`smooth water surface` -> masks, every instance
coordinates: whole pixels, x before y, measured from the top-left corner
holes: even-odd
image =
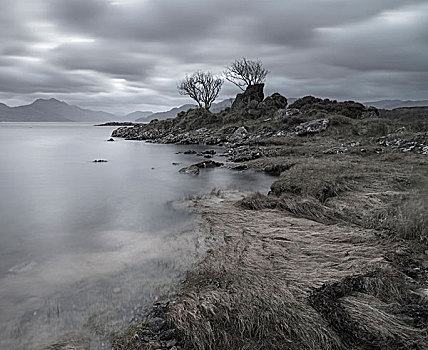
[[[141,317],[154,298],[167,290],[168,282],[175,281],[181,276],[198,243],[191,231],[192,218],[186,211],[173,208],[170,202],[194,194],[210,192],[214,188],[231,188],[266,191],[273,178],[249,172],[236,172],[226,169],[203,169],[198,177],[178,173],[179,168],[202,160],[199,156],[175,154],[192,146],[161,145],[118,139],[114,142],[106,142],[114,128],[78,124],[34,123],[0,123],[0,349],[31,349],[71,332],[88,335],[92,338],[92,348],[100,349],[109,348],[103,338],[113,328],[122,328]],[[93,159],[107,159],[108,163],[93,163]]]

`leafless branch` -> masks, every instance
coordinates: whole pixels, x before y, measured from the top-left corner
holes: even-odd
[[[193,99],[197,102],[199,107],[209,110],[212,104],[215,100],[219,93],[223,84],[223,80],[220,78],[214,76],[211,72],[206,72],[198,71],[190,75],[187,75],[177,86],[178,90],[181,95],[187,95]]]
[[[243,91],[249,86],[265,82],[267,74],[271,73],[263,67],[263,63],[259,60],[249,60],[245,58],[237,59],[236,61],[229,66],[227,66],[224,72],[225,79],[239,87]]]

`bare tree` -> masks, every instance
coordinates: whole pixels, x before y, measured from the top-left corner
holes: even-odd
[[[197,102],[199,107],[209,110],[212,104],[217,97],[220,91],[223,84],[223,79],[214,76],[211,72],[206,72],[198,71],[190,75],[187,75],[177,86],[178,91],[182,95],[187,95],[193,99]]]
[[[245,58],[237,59],[236,61],[229,66],[227,66],[224,72],[225,79],[234,84],[244,91],[249,86],[257,84],[264,83],[267,75],[271,72],[263,67],[263,63],[259,59],[255,60],[249,60]]]

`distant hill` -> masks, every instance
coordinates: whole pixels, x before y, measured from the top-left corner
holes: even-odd
[[[424,100],[416,101],[408,100],[404,101],[400,100],[379,100],[381,101],[365,102],[363,103],[364,105],[369,106],[373,106],[379,109],[384,109],[391,110],[396,108],[407,107],[417,107],[428,106],[428,100]]]
[[[151,111],[137,111],[130,113],[122,118],[128,121],[134,121],[140,118],[145,118],[153,114],[153,112]]]
[[[14,107],[10,107],[4,104],[0,103],[0,121],[13,122],[100,122],[124,120],[122,116],[122,118],[106,112],[96,111],[81,108],[77,106],[70,105],[64,102],[52,98],[50,99],[39,99],[28,105]]]
[[[145,117],[136,119],[135,121],[138,122],[147,122],[156,119],[162,120],[170,118],[174,118],[179,112],[186,111],[191,108],[194,108],[198,106],[191,104],[186,104],[179,107],[177,107],[173,108],[167,111],[154,113]]]
[[[236,98],[230,98],[228,99],[227,99],[217,103],[213,103],[212,107],[211,107],[210,111],[214,113],[217,113],[223,110],[228,107],[231,107],[232,104],[235,99]]]
[[[176,107],[164,112],[159,112],[134,120],[137,122],[147,122],[156,119],[162,120],[170,118],[176,118],[177,114],[183,111],[186,111],[192,108],[196,108],[198,105],[190,104],[186,104],[179,107]],[[219,112],[227,107],[230,107],[234,99],[230,98],[222,101],[218,103],[213,103],[212,107],[211,107],[210,111],[214,113],[218,113]]]

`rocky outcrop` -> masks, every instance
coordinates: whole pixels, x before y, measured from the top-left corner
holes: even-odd
[[[317,113],[334,114],[343,115],[352,118],[358,119],[371,118],[379,116],[379,111],[374,107],[367,107],[360,103],[352,101],[339,102],[335,100],[316,98],[312,96],[307,96],[297,100],[288,107],[291,109],[298,109],[302,113],[313,115]]]
[[[270,96],[269,96],[261,102],[258,106],[258,108],[263,110],[266,111],[275,111],[281,109],[285,109],[287,106],[287,98],[283,96],[278,93],[275,93]]]
[[[396,150],[400,152],[406,153],[410,152],[424,155],[428,155],[428,133],[422,133],[414,135],[412,138],[407,139],[390,135],[383,137],[378,140],[378,145],[386,147]]]
[[[252,118],[256,118],[261,116],[275,113],[278,109],[285,109],[287,106],[287,99],[283,96],[278,93],[275,93],[265,99],[264,98],[263,87],[264,89],[264,84],[258,84],[254,85],[248,86],[245,92],[237,95],[235,100],[232,105],[231,112],[244,111],[246,115]]]
[[[257,84],[248,86],[244,93],[241,93],[236,96],[235,100],[232,104],[231,109],[233,111],[238,111],[244,109],[253,109],[257,108],[258,104],[264,100],[264,94],[263,90],[264,88],[264,84]]]
[[[318,133],[326,130],[329,124],[329,120],[327,119],[319,119],[311,121],[300,124],[295,128],[295,132],[298,136],[302,136],[310,134]]]

